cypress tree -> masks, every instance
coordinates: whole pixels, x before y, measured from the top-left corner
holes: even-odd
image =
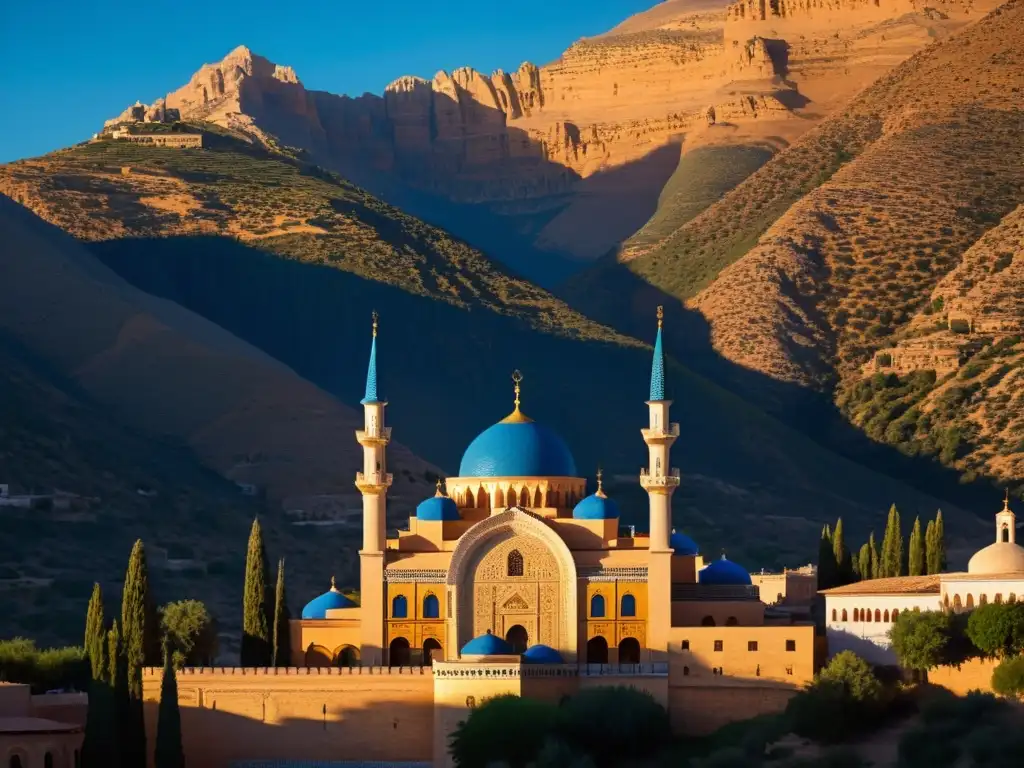
[[[926,563],[925,542],[922,533],[920,519],[916,516],[911,534],[909,543],[908,564],[908,574],[911,576],[925,575]]]
[[[837,569],[829,527],[827,525],[823,528],[819,544],[818,567],[818,583],[819,589],[827,589],[837,585],[836,579]]]
[[[124,768],[146,768],[146,753],[142,690],[142,671],[147,659],[146,648],[146,623],[156,623],[152,617],[147,622],[148,607],[150,603],[144,544],[138,539],[132,549],[122,595],[121,645],[124,662],[125,683],[128,695],[127,708],[124,721],[125,729],[120,738],[124,746]]]
[[[106,652],[107,634],[105,626],[104,608],[100,584],[95,583],[88,606],[83,646],[90,661],[91,676],[93,680],[104,681],[107,675],[106,665],[103,658]]]
[[[253,523],[248,543],[243,604],[243,634],[241,642],[241,666],[246,667],[264,667],[269,666],[272,654],[271,634],[268,620],[266,559],[261,528],[257,517]]]
[[[882,545],[881,560],[881,577],[893,577],[903,575],[905,571],[904,549],[899,514],[895,504],[893,504],[890,509]]]
[[[929,575],[939,573],[939,571],[935,541],[935,524],[934,520],[930,520],[927,524],[925,533],[926,565],[926,571]]]
[[[947,568],[947,560],[946,547],[944,539],[944,524],[941,509],[938,509],[935,521],[935,555],[937,566],[937,573],[945,572]]]
[[[858,557],[860,578],[863,580],[869,580],[873,578],[872,567],[871,549],[869,544],[865,542],[860,549]]]
[[[845,543],[842,518],[839,518],[833,530],[832,539],[833,550],[836,563],[836,581],[837,585],[849,583],[852,579],[854,570],[851,563],[851,555]]]
[[[108,667],[107,704],[111,738],[109,756],[112,765],[126,768],[132,765],[127,758],[127,745],[122,737],[130,731],[127,721],[129,708],[127,682],[125,672],[125,662],[122,650],[121,636],[116,618],[108,635],[108,650],[107,657]]]
[[[176,675],[169,646],[165,643],[165,658],[162,678],[154,758],[155,768],[184,768],[184,757]]]
[[[871,578],[876,579],[882,577],[880,559],[877,545],[873,531],[869,536],[868,546],[869,544]]]
[[[290,613],[287,603],[285,587],[285,562],[282,557],[278,564],[277,580],[275,594],[274,617],[272,666],[287,667],[291,665],[290,629],[289,625]]]

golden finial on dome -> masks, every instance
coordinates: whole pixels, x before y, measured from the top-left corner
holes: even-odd
[[[520,402],[521,384],[523,377],[522,373],[517,369],[513,371],[511,379],[514,381],[514,409],[512,413],[500,422],[502,423],[523,423],[532,421],[520,411]]]
[[[331,591],[338,591],[336,585],[336,580],[334,575],[332,575],[331,580]]]
[[[436,481],[436,488],[435,497],[443,497],[445,494],[441,490],[442,481],[440,477]]]
[[[664,308],[662,304],[657,307],[657,314],[658,328],[661,329],[663,324],[664,312]]]
[[[379,316],[376,310],[373,310],[371,315],[372,317],[372,333],[373,337],[377,337],[378,323]]]
[[[600,498],[607,498],[606,494],[603,490],[603,485],[602,481],[603,477],[603,473],[600,467],[599,467],[596,473],[597,485],[597,489],[594,495]]]

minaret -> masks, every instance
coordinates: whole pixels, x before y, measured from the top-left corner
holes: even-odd
[[[1003,542],[1012,544],[1016,544],[1016,528],[1015,515],[1009,507],[1009,492],[1006,488],[1004,499],[1004,508],[996,515],[997,537],[996,542]]]
[[[670,400],[665,399],[665,376],[662,337],[663,307],[659,306],[657,312],[658,326],[651,372],[648,427],[641,431],[649,452],[648,468],[640,470],[640,483],[649,496],[649,500],[648,613],[647,648],[655,652],[666,652],[671,624],[671,567],[672,549],[670,543],[671,520],[671,496],[681,480],[679,470],[670,467],[670,448],[679,435],[679,425],[669,422]]]
[[[376,347],[378,316],[375,310],[372,315],[373,323],[372,339],[366,383],[365,395],[361,402],[364,408],[364,429],[356,431],[356,439],[363,448],[363,470],[356,475],[356,486],[363,496],[363,544],[360,553],[360,590],[362,611],[361,644],[361,660],[364,665],[377,666],[383,663],[385,612],[384,575],[386,539],[386,493],[392,482],[392,475],[387,473],[386,449],[392,430],[384,425],[387,402],[378,398],[377,386]]]

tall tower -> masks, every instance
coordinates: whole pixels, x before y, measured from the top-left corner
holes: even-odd
[[[671,521],[671,496],[680,482],[680,471],[670,467],[670,448],[680,434],[679,424],[670,422],[669,410],[672,402],[665,397],[665,376],[662,337],[663,307],[659,306],[657,312],[658,326],[653,358],[650,386],[648,427],[641,431],[649,452],[648,468],[640,470],[640,483],[649,496],[650,527],[648,574],[648,613],[647,646],[651,651],[662,652],[667,650],[669,633],[671,626],[671,560],[673,552],[670,542]]]
[[[385,426],[385,411],[387,402],[378,398],[376,360],[376,342],[379,316],[373,311],[372,339],[366,384],[365,395],[361,402],[364,408],[364,429],[356,431],[356,439],[363,448],[363,471],[357,472],[355,485],[362,494],[363,508],[363,543],[360,552],[360,590],[362,611],[361,638],[361,659],[363,664],[376,666],[383,664],[385,613],[384,576],[386,539],[386,496],[393,479],[387,471],[386,458],[386,447],[390,440],[391,428]]]
[[[997,535],[997,542],[1016,544],[1016,526],[1015,515],[1009,507],[1009,490],[1006,488],[1004,499],[1004,508],[996,515]]]

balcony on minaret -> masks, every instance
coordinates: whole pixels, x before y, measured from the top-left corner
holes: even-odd
[[[681,471],[677,468],[673,468],[666,474],[650,474],[647,469],[642,468],[640,472],[640,481],[641,487],[647,490],[653,491],[674,489],[680,485],[681,479]]]
[[[361,430],[357,430],[355,434],[358,443],[363,446],[386,445],[390,442],[392,427],[381,427],[375,425],[369,429]]]
[[[384,490],[391,486],[393,481],[393,474],[384,472],[357,472],[355,485],[361,492],[375,492]]]
[[[672,442],[680,436],[680,425],[677,423],[671,423],[667,425],[662,425],[652,428],[645,428],[641,429],[642,435],[645,442],[649,444]]]

